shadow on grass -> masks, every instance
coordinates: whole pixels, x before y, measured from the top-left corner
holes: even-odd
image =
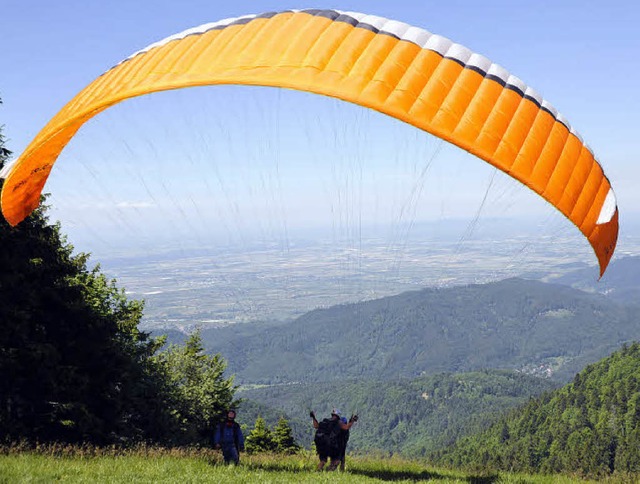
[[[467,477],[468,482],[471,484],[491,484],[498,481],[499,477],[496,473],[495,475],[483,476],[471,476]]]
[[[350,473],[378,479],[384,481],[414,481],[414,482],[426,480],[451,479],[451,476],[447,476],[425,470],[417,471],[384,470],[349,469]],[[491,475],[489,476],[468,476],[465,480],[472,484],[491,484],[498,481],[498,475]]]
[[[430,480],[450,480],[452,476],[441,474],[423,469],[409,470],[391,469],[366,469],[355,467],[350,467],[345,474],[360,475],[384,481],[411,481],[416,482]],[[286,460],[279,461],[271,460],[257,460],[245,459],[240,465],[246,469],[255,471],[258,470],[270,472],[309,473],[316,473],[315,465],[315,461],[311,461],[313,465],[310,465],[309,461],[298,461],[294,463]],[[499,476],[495,474],[493,475],[469,475],[460,479],[471,484],[492,484],[498,481]],[[210,464],[215,466],[226,465],[219,461],[211,461]],[[343,474],[336,469],[335,474]]]

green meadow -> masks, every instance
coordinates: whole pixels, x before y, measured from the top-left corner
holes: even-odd
[[[353,483],[386,482],[482,483],[580,483],[597,482],[583,479],[579,476],[548,476],[505,473],[477,473],[431,467],[421,462],[392,457],[348,457],[346,471],[316,472],[316,456],[309,452],[288,456],[264,454],[252,455],[242,455],[241,466],[227,466],[222,462],[220,453],[209,449],[186,449],[140,448],[129,450],[110,448],[105,449],[86,447],[48,446],[34,449],[4,448],[0,456],[0,483],[145,483],[172,482],[189,483],[201,482],[224,483],[253,483],[346,482]],[[606,482],[633,482],[622,477],[609,477]]]

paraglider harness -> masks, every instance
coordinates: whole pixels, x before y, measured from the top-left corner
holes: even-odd
[[[315,435],[314,440],[318,454],[322,457],[339,457],[341,450],[341,435],[342,430],[337,419],[326,418],[319,422]]]

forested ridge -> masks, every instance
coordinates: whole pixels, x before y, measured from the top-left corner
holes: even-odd
[[[491,283],[438,289],[430,288],[375,300],[314,310],[288,323],[263,328],[257,323],[202,330],[204,344],[210,352],[223,354],[241,383],[260,383],[315,382],[348,378],[368,379],[411,378],[424,374],[474,371],[487,368],[500,368],[543,372],[560,382],[569,381],[579,370],[611,353],[624,343],[634,341],[640,333],[640,312],[634,307],[618,303],[598,294],[591,294],[565,286],[515,278]]]
[[[558,390],[547,393],[497,422],[487,431],[461,439],[452,448],[436,453],[437,461],[453,466],[486,467],[531,472],[577,472],[590,475],[640,471],[640,342],[625,346],[600,362],[590,365],[576,375],[571,383]]]
[[[479,431],[506,411],[524,403],[530,398],[558,386],[551,381],[510,371],[488,370],[479,372],[459,374],[439,374],[410,379],[371,381],[346,380],[321,383],[278,385],[239,391],[239,396],[248,400],[243,405],[243,418],[251,421],[260,414],[271,424],[275,424],[280,415],[285,414],[292,425],[297,440],[308,447],[312,443],[313,432],[308,414],[313,408],[319,416],[327,416],[332,408],[337,407],[348,416],[356,412],[361,418],[351,433],[350,448],[358,452],[371,452],[418,457],[451,444],[460,436]]]
[[[591,267],[577,269],[554,279],[556,283],[567,285],[587,292],[605,294],[610,299],[629,305],[640,305],[640,256],[623,256],[612,261],[605,275],[598,281],[593,276],[595,268]]]

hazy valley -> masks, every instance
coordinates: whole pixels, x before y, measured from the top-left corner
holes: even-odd
[[[608,281],[618,282],[613,269],[600,282],[590,250],[575,234],[538,237],[520,230],[520,225],[508,220],[484,222],[474,237],[463,237],[470,225],[461,222],[445,226],[428,224],[414,228],[412,235],[399,239],[388,238],[360,239],[354,236],[346,239],[292,238],[243,246],[219,246],[191,248],[188,244],[159,247],[153,252],[128,252],[96,256],[105,271],[119,281],[130,297],[146,301],[143,327],[191,330],[194,325],[205,326],[256,321],[282,321],[294,318],[314,309],[369,300],[427,287],[446,287],[495,281],[510,277],[520,277],[562,282],[591,291],[606,292]],[[640,248],[640,242],[631,240],[627,246]]]

